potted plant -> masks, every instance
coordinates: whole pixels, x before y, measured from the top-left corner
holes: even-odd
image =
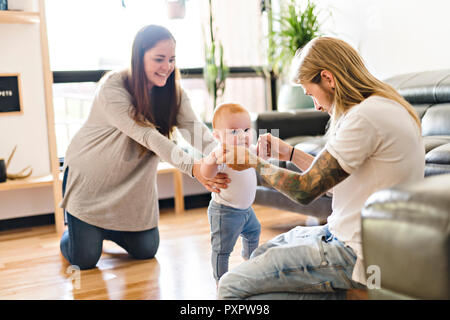
[[[268,7],[269,12],[268,51],[268,62],[272,75],[277,78],[282,85],[278,95],[277,104],[278,110],[283,110],[314,107],[312,99],[304,94],[302,88],[290,85],[287,78],[292,59],[299,48],[301,48],[314,38],[320,35],[319,29],[318,12],[314,3],[302,1],[306,5],[302,6],[295,0],[280,1],[280,12],[278,18],[272,15],[272,8]]]
[[[212,7],[211,0],[209,0],[209,35],[208,39],[205,39],[205,65],[203,69],[203,76],[206,83],[208,92],[213,100],[212,110],[215,108],[218,98],[223,95],[225,88],[226,78],[230,69],[225,65],[223,57],[223,45],[216,37],[214,31]]]

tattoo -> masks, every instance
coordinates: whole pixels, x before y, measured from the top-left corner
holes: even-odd
[[[291,199],[304,205],[308,204],[326,192],[349,176],[349,174],[343,170],[336,159],[325,149],[315,158],[315,159],[308,170],[303,173],[300,173],[277,167],[261,159],[259,159],[255,169],[270,185]]]

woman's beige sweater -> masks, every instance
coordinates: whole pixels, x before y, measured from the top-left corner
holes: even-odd
[[[91,111],[86,122],[72,140],[66,153],[64,168],[69,167],[65,195],[60,205],[72,215],[90,224],[107,229],[125,231],[140,231],[150,229],[158,225],[159,213],[157,189],[157,167],[160,160],[168,162],[192,177],[193,163],[194,159],[154,128],[139,126],[130,116],[130,108],[132,108],[132,99],[124,84],[123,72],[113,72],[102,80],[96,92]],[[183,90],[180,111],[178,117],[178,128],[185,138],[197,149],[204,154],[215,147],[216,142],[206,126],[198,120],[193,111],[186,93]],[[155,155],[146,154],[139,158],[140,149],[138,143],[153,151]]]

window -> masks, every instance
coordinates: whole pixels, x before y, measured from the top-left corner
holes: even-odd
[[[60,158],[64,157],[66,151],[71,139],[81,127],[83,125],[89,114],[95,91],[97,84],[93,82],[84,82],[82,83],[62,83],[53,85],[54,115],[55,113],[55,127],[58,156]]]
[[[82,82],[80,83],[57,83],[53,85],[53,89],[55,116],[55,126],[57,142],[58,157],[63,158],[71,139],[81,127],[87,118],[89,114],[95,91],[97,84],[94,82]],[[227,78],[227,87],[224,96],[218,101],[238,101],[252,113],[262,112],[266,110],[265,79],[258,77],[249,77],[245,78],[241,77],[233,78]],[[181,83],[182,87],[188,92],[192,107],[199,118],[210,122],[212,118],[212,100],[207,93],[206,86],[202,78],[182,78]]]
[[[168,19],[166,0],[124,0],[125,8],[121,5],[122,1],[100,0],[46,0],[47,27],[52,70],[83,70],[112,69],[126,67],[130,60],[132,42],[137,31],[144,26],[150,24],[164,25],[172,32],[177,42],[177,64],[179,68],[189,68],[202,67],[204,62],[203,41],[204,34],[203,30],[208,24],[208,0],[187,0],[185,19]],[[262,64],[261,50],[260,17],[259,0],[231,0],[223,1],[214,0],[213,5],[217,33],[225,48],[225,60],[229,66],[258,66]]]
[[[131,56],[132,42],[137,31],[144,26],[150,24],[164,25],[172,32],[177,42],[177,66],[182,70],[196,68],[197,76],[182,76],[182,85],[188,93],[194,110],[201,119],[210,122],[212,114],[212,104],[201,76],[201,69],[204,64],[204,31],[208,24],[208,0],[186,0],[186,18],[170,20],[167,14],[167,0],[126,0],[122,1],[100,0],[91,1],[87,0],[46,0],[46,11],[51,67],[52,71],[107,70],[124,68],[128,66]],[[251,77],[231,74],[227,80],[227,86],[224,97],[218,101],[231,100],[240,102],[252,112],[258,112],[267,110],[265,80],[262,75],[255,75],[251,68],[261,66],[263,62],[261,29],[260,0],[213,0],[213,7],[218,36],[223,43],[225,63],[230,67],[249,67]],[[96,86],[95,82],[54,83],[54,105],[58,150],[59,156],[63,157],[71,139],[88,117]]]
[[[137,31],[144,26],[150,24],[158,24],[166,26],[174,35],[177,40],[177,65],[182,68],[202,66],[203,58],[201,54],[202,42],[202,36],[199,6],[202,1],[192,0],[186,2],[186,18],[177,20],[168,20],[167,15],[166,0],[154,0],[150,1],[134,0],[124,0],[125,8],[121,5],[122,1],[100,0],[68,0],[64,1],[56,0],[46,0],[46,9],[51,65],[51,70],[86,70],[122,68],[128,66],[131,55],[132,42]]]

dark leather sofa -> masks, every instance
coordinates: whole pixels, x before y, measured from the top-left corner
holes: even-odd
[[[384,80],[395,88],[413,105],[421,120],[426,154],[426,163],[424,175],[428,176],[446,173],[450,173],[450,70],[440,70],[400,75]],[[324,135],[329,118],[328,114],[309,109],[307,110],[295,110],[288,112],[267,112],[259,114],[254,124],[257,132],[269,131],[276,135],[278,129],[279,137],[297,148],[315,156],[325,145]],[[262,179],[258,177],[258,186],[254,203],[305,214],[315,218],[317,223],[322,223],[331,212],[331,197],[324,195],[308,206],[297,204],[277,191],[266,185]],[[297,167],[289,162],[270,160],[281,167],[299,171]]]
[[[372,273],[368,278],[368,298],[376,299],[450,299],[450,278],[449,274],[450,254],[450,174],[429,176],[419,183],[401,185],[388,189],[379,191],[370,196],[362,211],[362,240],[365,265],[367,270],[378,270],[378,286],[375,278],[371,279]]]

